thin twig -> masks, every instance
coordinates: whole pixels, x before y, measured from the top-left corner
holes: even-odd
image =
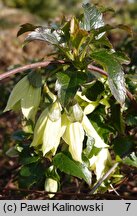
[[[89,194],[94,194],[94,193],[100,185],[101,185],[103,181],[107,179],[110,174],[114,171],[119,164],[119,162],[118,162],[114,164],[107,172],[95,185],[91,190]]]
[[[136,110],[137,110],[137,103],[134,97],[131,92],[127,89],[126,90],[126,94],[128,98],[129,98]]]
[[[135,197],[131,197],[121,196],[118,197],[117,195],[105,193],[106,194],[99,194],[101,193],[94,194],[82,193],[68,192],[62,191],[64,192],[49,192],[37,190],[28,189],[12,188],[4,188],[0,187],[0,191],[3,191],[6,196],[7,191],[8,192],[14,191],[21,192],[31,193],[42,195],[55,194],[56,196],[58,195],[67,196],[71,196],[71,197],[75,195],[76,196],[86,198],[94,199],[101,198],[106,199],[104,198],[113,199],[135,199]]]
[[[90,64],[89,63],[88,68],[89,70],[98,72],[99,73],[105,76],[108,76],[107,72],[104,71],[104,70]],[[127,89],[126,90],[126,94],[128,98],[129,98],[132,103],[134,108],[137,109],[137,102],[135,98],[131,92]]]
[[[105,76],[108,76],[107,72],[104,71],[104,70],[90,64],[89,63],[88,68],[89,70],[97,72]]]
[[[57,60],[55,61],[47,61],[34,63],[19,67],[15,69],[8,71],[4,73],[0,74],[0,80],[4,79],[17,73],[21,73],[25,71],[30,69],[46,67],[50,64],[63,64],[68,63],[63,60]],[[107,72],[102,69],[99,68],[90,64],[89,63],[88,68],[89,70],[97,72],[105,76],[108,76]],[[130,93],[128,89],[126,89],[126,92],[127,96],[131,101],[134,107],[137,109],[137,103],[134,97],[131,92]]]
[[[34,63],[19,67],[15,69],[8,71],[4,73],[0,74],[0,80],[4,79],[17,73],[21,73],[27,70],[37,68],[47,67],[48,65],[52,63],[53,64],[62,64],[66,63],[62,60],[58,60],[56,61],[47,61]]]
[[[112,192],[113,190],[114,192],[117,196],[121,196],[120,195],[113,186],[111,183],[110,186],[112,188]]]

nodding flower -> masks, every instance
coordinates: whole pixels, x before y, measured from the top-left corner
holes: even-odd
[[[43,156],[50,151],[54,154],[53,155],[55,154],[58,146],[60,142],[62,128],[61,127],[61,107],[58,101],[55,101],[52,105],[44,110],[41,114],[36,124],[34,131],[34,135],[33,140],[31,144],[31,146],[37,147],[38,145],[42,144],[42,148]]]
[[[4,112],[11,110],[18,110],[18,108],[21,108],[21,110],[25,118],[29,120],[30,118],[33,122],[35,120],[35,116],[37,112],[40,103],[41,93],[41,87],[38,87],[36,88],[31,85],[29,81],[28,76],[26,76],[18,82],[13,89],[8,100],[6,108],[5,107]]]
[[[94,171],[95,172],[97,181],[104,175],[106,170],[111,166],[112,166],[112,161],[108,148],[102,148],[99,153],[95,156],[96,155],[92,156],[93,157],[89,160],[90,162],[90,169]]]
[[[47,178],[45,182],[45,191],[48,192],[57,192],[58,186],[58,185],[57,181],[51,178]],[[53,198],[55,195],[56,194],[48,194],[49,198]]]
[[[54,156],[60,143],[61,138],[68,144],[69,148],[69,152],[70,152],[73,159],[82,163],[82,156],[83,144],[84,136],[86,135],[94,138],[95,146],[95,147],[99,148],[103,148],[108,147],[101,138],[96,131],[92,125],[88,118],[84,113],[81,108],[77,103],[71,107],[70,106],[69,110],[63,110],[62,108],[56,96],[56,100],[52,103],[52,105],[46,108],[41,114],[38,120],[37,121],[34,131],[34,135],[33,140],[31,144],[34,148],[36,148],[41,145],[41,151],[43,152],[43,156],[44,156],[49,152],[51,152],[53,156]],[[61,113],[62,109],[64,113]]]

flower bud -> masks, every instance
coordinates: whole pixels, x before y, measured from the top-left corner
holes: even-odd
[[[83,112],[80,106],[76,103],[76,104],[72,106],[69,108],[68,117],[71,122],[81,122],[83,118]]]
[[[58,185],[57,181],[51,178],[47,178],[45,182],[45,191],[50,192],[57,192],[58,186]],[[51,198],[55,196],[55,194],[48,194],[49,198]]]
[[[61,116],[61,106],[58,101],[55,101],[52,105],[51,109],[49,110],[49,114],[48,114],[51,121],[57,121]]]

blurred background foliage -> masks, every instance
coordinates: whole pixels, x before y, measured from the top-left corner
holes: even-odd
[[[111,7],[115,10],[118,12],[116,12],[117,16],[116,17],[120,19],[123,23],[135,25],[137,25],[137,0],[111,0],[113,1],[107,0],[99,0],[101,1],[93,0],[65,0],[67,1],[61,0],[53,0],[47,1],[49,0],[1,0],[2,3],[6,6],[16,8],[25,9],[29,11],[34,14],[36,14],[40,16],[44,19],[54,18],[60,16],[60,14],[80,14],[81,12],[81,4],[89,2],[90,3],[95,3],[101,5],[105,7]]]
[[[55,18],[56,16],[60,16],[58,15],[63,12],[64,13],[73,13],[78,12],[79,3],[80,5],[81,1],[79,0],[66,0],[68,1],[60,0],[49,0],[51,1],[45,0],[11,0],[3,0],[4,5],[6,5],[10,7],[20,8],[29,10],[31,13],[36,14],[40,16],[44,19]]]

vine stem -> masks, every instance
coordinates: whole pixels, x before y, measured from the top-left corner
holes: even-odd
[[[0,80],[2,80],[13,75],[17,73],[21,73],[27,70],[37,68],[41,68],[46,67],[50,64],[63,64],[66,62],[62,60],[58,60],[56,61],[50,61],[38,62],[34,63],[19,67],[14,69],[1,74],[0,75]]]
[[[105,76],[108,76],[107,72],[102,69],[99,68],[90,64],[89,63],[88,68],[89,70],[97,72]]]
[[[25,71],[30,69],[41,68],[47,67],[50,64],[63,64],[68,63],[63,60],[59,60],[53,61],[48,60],[50,61],[38,62],[34,63],[19,67],[15,69],[8,71],[4,73],[0,74],[0,80],[2,80],[13,75],[17,73],[21,73]],[[108,76],[107,72],[102,69],[92,65],[93,64],[89,64],[88,67],[88,68],[90,71],[94,71],[99,73],[105,76]],[[127,96],[131,101],[134,107],[137,109],[137,103],[134,97],[131,92],[130,93],[128,89],[126,89],[126,94]]]

